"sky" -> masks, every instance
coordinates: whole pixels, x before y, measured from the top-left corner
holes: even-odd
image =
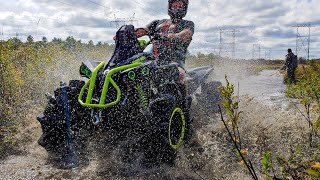
[[[185,19],[193,21],[195,25],[195,32],[188,50],[193,54],[202,53],[206,54],[211,53],[233,57],[233,51],[236,58],[245,59],[255,58],[284,59],[287,49],[291,48],[296,54],[296,43],[298,39],[298,56],[307,57],[307,37],[310,29],[306,27],[295,27],[298,25],[311,24],[310,33],[310,58],[320,58],[320,0],[271,0],[267,1],[259,0],[189,0],[189,6],[188,13]],[[70,35],[84,42],[88,41],[114,43],[112,38],[121,24],[114,21],[126,20],[127,25],[131,23],[136,27],[143,27],[155,19],[168,19],[167,11],[168,1],[164,0],[16,0],[12,1],[0,0],[0,28],[2,39],[17,37],[24,41],[28,35],[32,35],[35,40],[41,40],[44,35],[49,41],[55,37],[64,39]],[[297,37],[299,31],[299,39]]]

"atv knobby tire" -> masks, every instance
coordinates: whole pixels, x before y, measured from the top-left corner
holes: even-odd
[[[43,113],[37,117],[37,118],[41,125],[43,135],[38,139],[38,144],[45,148],[48,153],[49,159],[53,161],[57,166],[64,168],[68,168],[70,165],[70,156],[72,152],[70,152],[70,145],[68,141],[68,138],[65,114],[62,100],[62,95],[61,88],[57,88],[54,92],[54,95],[48,97],[48,102]],[[78,96],[81,89],[84,84],[84,81],[75,80],[71,80],[68,87],[66,87],[68,98],[69,111],[71,112],[71,136],[73,141],[75,154],[74,161],[78,164],[86,164],[87,160],[86,159],[86,147],[90,133],[91,125],[87,119],[89,118],[86,112],[86,109],[81,106],[78,102]]]
[[[177,151],[181,145],[190,139],[192,134],[191,125],[191,121],[187,110],[184,102],[176,102],[171,104],[171,107],[168,103],[166,107],[162,106],[157,108],[160,112],[154,113],[150,120],[154,122],[158,122],[157,127],[152,128],[148,133],[144,143],[145,147],[143,147],[144,152],[145,156],[145,165],[150,166],[156,165],[164,163],[174,167],[176,157],[177,155]]]

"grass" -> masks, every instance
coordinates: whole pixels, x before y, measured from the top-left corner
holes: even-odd
[[[288,175],[295,179],[305,179],[307,174],[309,179],[316,179],[320,178],[320,168],[318,167],[320,160],[319,151],[320,153],[320,135],[319,137],[320,129],[320,60],[312,60],[299,65],[295,72],[295,76],[297,81],[295,84],[288,83],[287,74],[284,75],[284,80],[287,85],[286,96],[293,98],[300,99],[300,103],[304,108],[303,112],[299,110],[304,119],[308,120],[309,126],[309,135],[307,140],[306,138],[306,144],[299,144],[294,148],[292,150],[289,158],[288,159],[277,157],[278,161],[282,166],[284,170],[284,174]],[[305,148],[298,148],[303,147]]]
[[[288,97],[297,98],[302,98],[306,96],[307,96],[312,99],[316,100],[318,95],[319,96],[317,92],[320,92],[320,61],[318,60],[313,60],[308,63],[309,64],[299,65],[295,72],[295,76],[298,83],[294,84],[287,83],[287,87],[286,94]],[[285,72],[284,77],[284,81],[288,83],[287,75]]]

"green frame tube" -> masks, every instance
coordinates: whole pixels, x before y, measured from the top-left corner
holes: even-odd
[[[121,95],[121,91],[119,87],[111,77],[114,74],[121,71],[136,67],[142,64],[143,63],[139,62],[136,61],[131,64],[126,65],[115,68],[109,71],[104,81],[102,92],[100,98],[99,104],[92,104],[91,102],[93,94],[97,75],[100,69],[102,69],[105,63],[106,62],[102,62],[92,71],[92,76],[88,82],[83,86],[78,97],[78,101],[81,105],[85,107],[98,108],[104,108],[111,107],[119,103]],[[105,102],[110,82],[117,92],[117,96],[116,101],[105,104]],[[85,91],[89,86],[88,93],[86,98],[86,102],[82,102],[82,98]]]

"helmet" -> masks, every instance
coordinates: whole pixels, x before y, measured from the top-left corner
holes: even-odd
[[[187,1],[189,0],[168,0],[168,15],[172,18],[177,19],[181,19],[186,16],[187,11],[189,2]],[[171,5],[176,1],[180,1],[184,3],[184,7],[179,9],[173,10],[171,10]]]

